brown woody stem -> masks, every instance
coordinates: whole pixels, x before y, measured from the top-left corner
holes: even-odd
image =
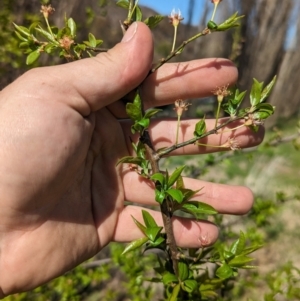
[[[180,255],[176,245],[176,243],[172,223],[172,217],[173,213],[172,206],[168,198],[165,198],[160,206],[165,232],[167,237],[166,241],[168,248],[169,257],[171,258],[175,275],[179,276],[178,275],[178,260]],[[140,139],[140,140],[144,145],[146,150],[147,156],[150,162],[153,174],[160,172],[159,167],[159,162],[160,158],[157,153],[154,149],[149,133],[146,129]]]

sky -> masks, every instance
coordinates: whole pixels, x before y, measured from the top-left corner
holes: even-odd
[[[189,1],[187,0],[140,0],[138,5],[142,5],[147,6],[155,10],[159,13],[163,15],[170,15],[172,9],[180,9],[181,12],[183,17],[187,20],[188,14],[188,7]],[[193,15],[193,24],[196,24],[200,17],[204,1],[208,1],[206,0],[196,0],[195,3],[195,9]]]

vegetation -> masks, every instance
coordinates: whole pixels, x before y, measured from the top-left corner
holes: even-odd
[[[258,270],[252,271],[254,258],[250,254],[270,243],[272,248],[285,232],[285,225],[275,221],[284,210],[286,204],[290,203],[299,198],[299,187],[296,181],[288,191],[281,189],[274,195],[274,189],[266,190],[265,186],[259,192],[255,205],[248,216],[236,218],[219,215],[213,207],[193,200],[193,196],[198,192],[185,187],[182,177],[183,173],[220,182],[230,179],[237,182],[252,181],[247,179],[250,171],[257,167],[260,161],[279,157],[281,152],[293,152],[293,148],[287,148],[284,137],[288,136],[286,127],[279,129],[257,153],[242,154],[233,138],[222,147],[233,150],[228,154],[202,156],[199,163],[193,159],[185,167],[173,160],[163,162],[167,169],[163,174],[159,162],[160,158],[178,148],[195,143],[201,145],[204,138],[221,130],[226,126],[237,121],[242,121],[242,125],[256,130],[261,123],[275,112],[273,105],[267,102],[275,81],[275,77],[267,85],[255,79],[249,91],[250,105],[241,105],[247,94],[236,88],[218,87],[214,92],[216,99],[216,119],[221,116],[221,107],[229,117],[228,121],[217,123],[212,131],[207,131],[205,118],[200,119],[194,130],[194,137],[187,141],[159,150],[154,150],[147,129],[152,117],[158,113],[158,109],[143,110],[143,103],[137,91],[133,100],[127,104],[127,114],[133,120],[132,133],[140,133],[140,141],[133,145],[137,156],[121,158],[118,164],[131,164],[140,175],[154,183],[156,189],[154,197],[159,204],[163,215],[165,232],[155,222],[149,213],[143,211],[143,221],[134,220],[138,228],[145,234],[144,238],[131,243],[125,248],[119,245],[112,244],[107,251],[63,276],[33,291],[8,297],[4,300],[92,300],[94,292],[95,299],[100,297],[98,291],[102,288],[101,300],[151,300],[155,299],[182,300],[258,300],[297,300],[300,296],[300,269],[284,256],[273,269],[265,272]],[[70,60],[78,59],[102,51],[102,39],[97,39],[91,32],[87,36],[87,40],[77,42],[77,33],[80,27],[72,18],[66,18],[61,27],[52,26],[48,21],[53,9],[48,5],[43,5],[42,11],[46,24],[43,28],[32,16],[28,17],[30,24],[25,26],[14,23],[15,33],[19,41],[19,45],[25,52],[27,65],[34,64],[44,52]],[[208,237],[201,237],[202,247],[198,249],[178,249],[172,236],[171,217],[175,211],[182,215],[210,220],[219,225],[221,234],[218,243],[211,247],[205,247],[209,244]],[[177,32],[181,19],[180,12],[173,11],[170,17],[174,29],[174,40],[170,53],[152,68],[151,74],[165,63],[188,50],[188,44],[210,33],[221,31],[236,27],[241,18],[235,13],[225,21],[220,23],[213,22],[215,13],[203,29],[177,45]],[[158,14],[144,19],[140,8],[135,5],[137,1],[122,0],[117,3],[128,12],[121,29],[126,30],[133,20],[143,20],[151,28],[156,26],[163,19]],[[188,103],[182,100],[175,100],[175,107],[179,131],[182,113],[188,108]],[[16,48],[17,40],[7,36],[3,37],[9,52],[20,58],[20,51]],[[6,26],[12,21],[10,1],[5,3],[7,10],[2,16]],[[294,148],[299,147],[299,129],[288,142],[294,141]],[[245,53],[234,57],[240,66],[245,65]],[[241,43],[241,38],[248,29],[242,28],[237,34],[238,40],[233,42]],[[4,63],[12,65],[10,56],[6,53],[2,54]],[[256,181],[266,183],[260,178],[267,167],[263,167]],[[263,293],[257,294],[251,287],[256,288],[262,286]],[[300,164],[296,156],[290,156],[294,164]],[[292,176],[296,179],[298,170],[293,170]],[[284,183],[282,178],[278,178],[276,184]],[[212,1],[216,9],[220,1]],[[260,1],[273,8],[269,1]],[[251,74],[250,70],[247,74],[247,83]],[[245,74],[244,70],[241,81],[245,81]],[[21,63],[13,66],[21,69]],[[5,26],[4,30],[7,34],[9,29]],[[114,279],[119,283],[113,285]],[[171,174],[167,170],[174,170]]]

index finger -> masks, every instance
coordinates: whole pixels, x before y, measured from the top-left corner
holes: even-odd
[[[238,75],[237,69],[231,61],[220,58],[210,58],[208,59],[200,59],[187,62],[173,63],[169,63],[162,66],[154,73],[147,78],[140,88],[140,92],[146,108],[164,105],[172,103],[177,99],[185,99],[205,97],[211,95],[213,90],[217,87],[234,84],[236,82]]]

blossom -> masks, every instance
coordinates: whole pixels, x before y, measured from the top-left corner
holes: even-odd
[[[231,93],[228,89],[229,84],[224,86],[218,87],[214,90],[212,91],[213,95],[216,95],[218,100],[218,102],[222,102],[224,98],[225,97],[229,95],[231,95]]]
[[[240,146],[237,140],[233,138],[228,138],[227,142],[220,146],[226,148],[230,148],[232,150],[239,150],[240,148]]]
[[[216,5],[220,3],[221,2],[223,1],[221,0],[212,0],[210,1]]]
[[[256,118],[255,114],[249,114],[249,115],[245,117],[245,123],[243,123],[247,126],[259,126],[264,124],[265,123],[261,120],[257,118]]]
[[[170,16],[168,16],[170,23],[175,27],[177,27],[182,20],[184,19],[181,14],[181,10],[180,12],[179,8],[177,12],[175,9],[173,9]]]
[[[209,245],[209,243],[210,245],[212,241],[208,232],[204,235],[202,233],[198,239],[199,244],[200,242],[200,247],[204,247]]]
[[[42,5],[41,8],[40,12],[43,14],[44,18],[48,19],[46,18],[48,18],[50,14],[52,14],[55,10],[51,5],[51,4],[49,5]]]
[[[71,46],[74,42],[74,40],[67,36],[64,36],[63,38],[59,40],[59,42],[60,46],[66,50],[69,50]]]
[[[188,103],[185,101],[181,99],[179,99],[175,101],[175,106],[174,110],[176,110],[177,114],[177,116],[181,116],[183,112],[184,111],[188,110],[188,106],[192,104]]]

